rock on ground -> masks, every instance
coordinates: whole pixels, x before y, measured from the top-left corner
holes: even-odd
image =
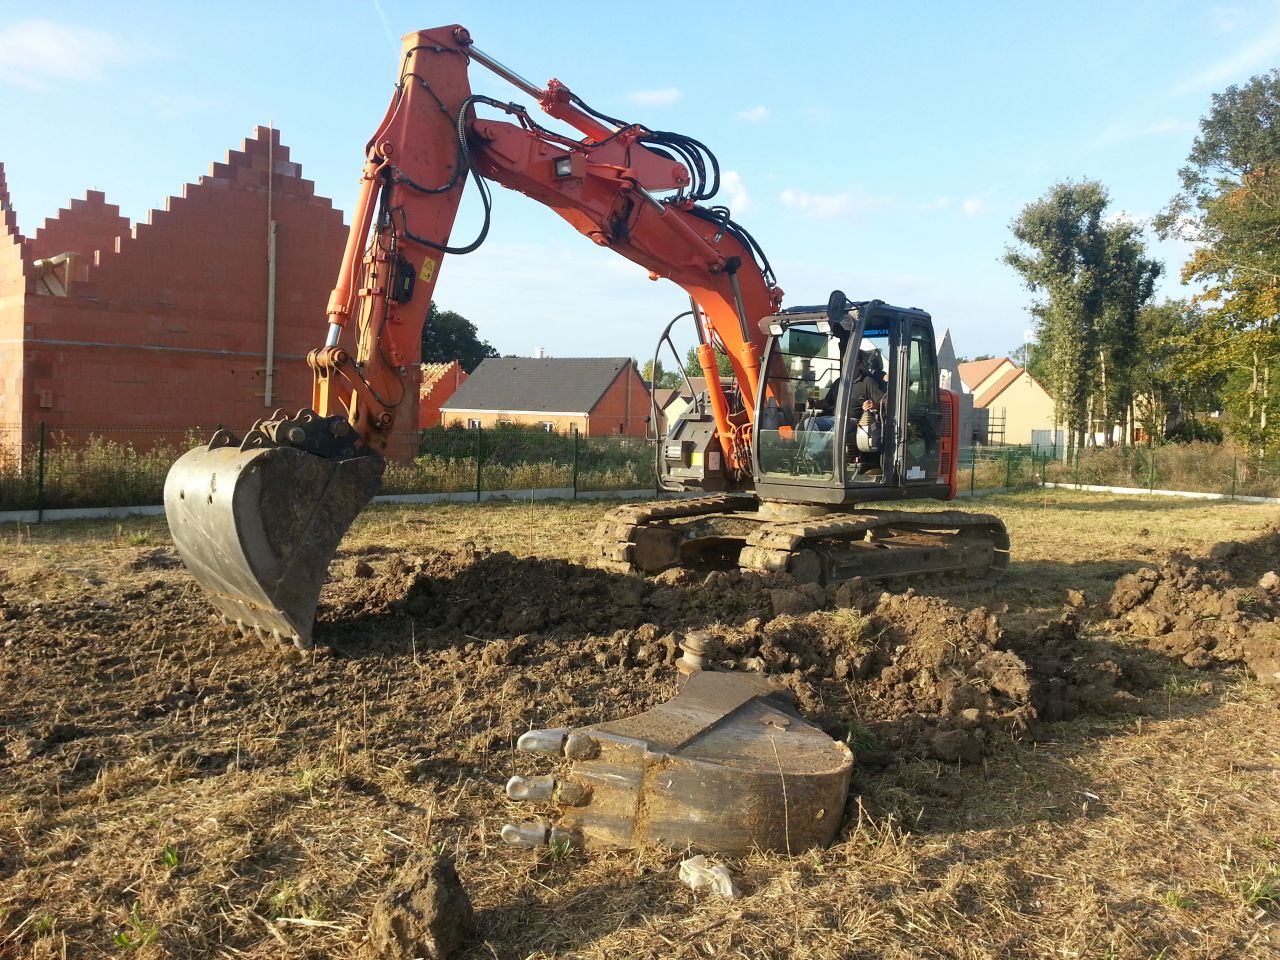
[[[401,869],[387,891],[376,903],[369,920],[369,939],[376,956],[390,960],[407,960],[418,957],[444,960],[475,932],[474,909],[450,857],[414,858]]]

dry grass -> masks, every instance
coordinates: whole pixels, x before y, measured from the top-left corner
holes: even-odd
[[[368,910],[399,864],[415,852],[449,851],[476,904],[483,939],[465,950],[466,957],[1033,958],[1066,957],[1137,960],[1280,956],[1280,757],[1276,695],[1237,675],[1189,676],[1178,669],[1128,715],[1057,724],[1049,741],[1004,743],[980,766],[955,767],[922,760],[857,775],[848,824],[835,846],[792,859],[758,855],[729,864],[745,896],[732,902],[695,894],[676,881],[677,855],[658,852],[553,856],[503,848],[496,831],[515,811],[498,793],[517,762],[509,743],[492,746],[495,711],[464,664],[454,673],[431,669],[417,651],[311,664],[277,662],[194,619],[184,622],[68,625],[78,652],[51,647],[40,718],[0,711],[0,741],[40,721],[92,727],[93,737],[69,742],[48,762],[0,767],[0,957],[338,957],[359,955]],[[1275,515],[1270,507],[1124,499],[1056,491],[974,501],[968,508],[999,513],[1014,534],[1015,564],[999,588],[952,599],[1025,613],[1057,610],[1068,587],[1101,599],[1116,576],[1168,553],[1249,536]],[[168,540],[161,520],[0,528],[0,589],[11,601],[69,605],[109,591],[143,588],[158,572],[128,570],[128,561]],[[508,504],[373,508],[358,522],[344,550],[498,547],[522,555],[583,560],[590,531],[606,504]],[[195,600],[195,589],[180,570],[163,573],[175,610]],[[0,668],[16,669],[19,646],[0,650]],[[153,700],[166,710],[162,724],[144,715]],[[422,702],[449,706],[424,715]]]

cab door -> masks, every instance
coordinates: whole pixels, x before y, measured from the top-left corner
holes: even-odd
[[[939,444],[942,420],[936,352],[931,325],[913,320],[909,326],[909,336],[906,344],[905,413],[902,436],[901,478],[906,485],[935,482],[939,472]]]

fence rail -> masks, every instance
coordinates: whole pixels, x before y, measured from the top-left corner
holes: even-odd
[[[473,494],[477,500],[507,491],[565,491],[571,496],[617,491],[657,490],[652,441],[637,437],[542,433],[532,429],[439,427],[421,431],[417,458],[410,464],[389,464],[381,494]],[[24,439],[16,429],[0,428],[0,511],[42,511],[51,509],[148,506],[162,503],[163,483],[170,466],[183,452],[205,442],[216,427],[185,430],[147,427],[39,426]],[[1062,460],[1053,446],[993,446],[964,448],[960,452],[958,485],[961,490],[1020,489],[1050,484],[1109,486],[1208,493],[1229,496],[1280,497],[1280,461],[1247,458],[1220,444],[1196,443],[1081,451],[1070,460]]]

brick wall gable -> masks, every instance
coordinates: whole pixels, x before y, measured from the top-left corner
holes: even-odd
[[[95,251],[102,249],[114,249],[116,238],[128,234],[130,230],[130,221],[120,214],[119,205],[107,203],[104,193],[98,191],[87,191],[83,199],[74,199],[53,218],[46,219],[42,227],[38,229],[27,245],[29,259],[40,259],[67,252],[79,254],[90,262]]]

